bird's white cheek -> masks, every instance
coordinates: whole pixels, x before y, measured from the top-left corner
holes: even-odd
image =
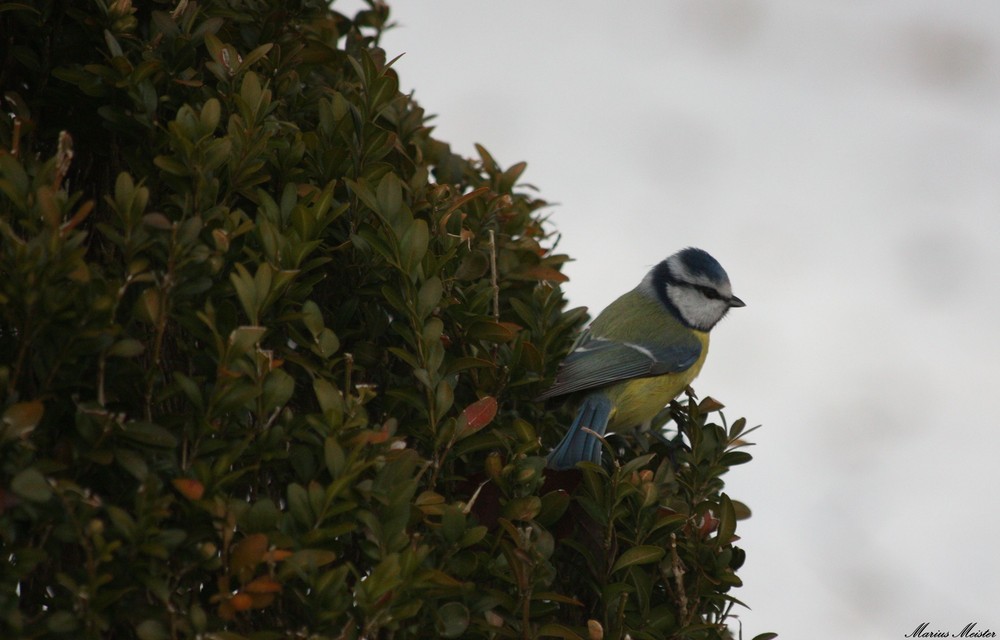
[[[697,292],[687,289],[675,289],[668,290],[668,295],[685,321],[692,326],[703,331],[708,331],[720,320],[725,316],[729,308],[728,303],[723,300],[709,299]]]

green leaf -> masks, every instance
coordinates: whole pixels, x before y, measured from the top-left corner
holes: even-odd
[[[322,411],[326,414],[332,414],[338,417],[342,416],[344,409],[344,401],[342,393],[328,381],[318,377],[313,384],[313,388]]]
[[[435,276],[428,279],[421,287],[418,293],[417,309],[418,317],[422,320],[432,313],[437,306],[441,299],[443,292],[443,287],[441,279]]]
[[[409,365],[414,369],[420,369],[420,364],[417,358],[417,355],[401,348],[395,347],[389,347],[388,351]]]
[[[190,168],[176,159],[165,155],[161,155],[153,158],[154,165],[168,174],[180,177],[187,176],[190,172]]]
[[[478,543],[485,538],[489,530],[486,526],[479,525],[467,529],[459,544],[460,547],[465,548]]]
[[[720,460],[720,464],[729,467],[747,463],[752,460],[752,455],[744,451],[729,451],[722,456]]]
[[[283,580],[299,575],[306,576],[314,572],[319,568],[335,561],[337,557],[333,551],[321,549],[304,549],[294,553],[282,563],[278,572],[278,577]]]
[[[153,447],[164,448],[172,448],[177,446],[177,439],[170,431],[163,427],[153,423],[138,421],[134,421],[125,424],[122,436],[137,443]]]
[[[39,15],[42,13],[36,8],[26,4],[13,2],[5,2],[0,5],[0,12],[11,11],[29,11]]]
[[[23,470],[14,477],[11,481],[10,488],[17,495],[26,500],[33,502],[46,502],[52,497],[53,493],[49,484],[45,477],[34,466]]]
[[[164,308],[164,296],[160,289],[154,287],[150,287],[143,290],[136,303],[137,315],[142,319],[154,325],[158,325],[161,319]]]
[[[170,635],[159,620],[147,619],[137,625],[136,630],[136,634],[139,640],[168,640]]]
[[[288,500],[287,502],[289,510],[292,516],[299,524],[310,527],[314,524],[314,516],[310,505],[307,491],[301,484],[293,483],[288,486],[287,492]]]
[[[541,509],[541,500],[536,496],[525,496],[511,500],[503,507],[503,514],[505,518],[512,520],[528,521],[534,519],[538,514]]]
[[[127,511],[119,507],[112,505],[107,505],[106,510],[109,519],[113,526],[123,535],[128,539],[132,539],[136,532],[136,522]]]
[[[489,268],[490,262],[488,256],[484,253],[480,251],[472,251],[465,256],[459,266],[454,275],[458,280],[476,280],[482,277],[486,273]]]
[[[439,381],[435,394],[435,402],[437,412],[442,415],[448,412],[451,408],[454,402],[454,391],[451,383],[447,379]]]
[[[561,638],[564,640],[584,640],[584,638],[567,627],[563,625],[555,623],[548,623],[541,626],[538,631],[538,637],[548,637]]]
[[[489,152],[481,145],[477,143],[474,146],[480,156],[484,170],[490,173],[496,172],[499,167]]]
[[[746,418],[741,417],[734,422],[731,426],[729,430],[729,439],[734,440],[738,438],[744,431],[747,423]]]
[[[144,456],[130,449],[124,448],[117,448],[114,455],[117,463],[139,481],[145,481],[149,473],[148,466]]]
[[[124,55],[121,47],[117,40],[110,31],[106,30],[104,32],[105,41],[109,51],[113,57],[121,57]]]
[[[516,183],[518,179],[527,167],[526,163],[522,161],[513,165],[503,172],[501,179],[500,190],[508,193]]]
[[[262,400],[264,408],[267,411],[283,406],[290,400],[294,392],[295,386],[295,382],[293,377],[282,369],[275,369],[269,372],[264,382]]]
[[[460,372],[468,369],[485,368],[494,368],[498,365],[494,361],[473,357],[460,357],[449,362],[446,373],[451,374]]]
[[[737,523],[736,513],[733,503],[724,492],[720,497],[719,511],[718,516],[719,520],[716,537],[716,541],[721,545],[729,544],[734,536]]]
[[[350,188],[351,192],[361,200],[367,207],[373,211],[377,212],[381,209],[375,195],[364,179],[353,180],[349,178],[344,178],[344,183]]]
[[[61,610],[54,612],[46,618],[46,625],[49,631],[56,634],[65,634],[73,632],[77,630],[79,625],[76,615],[68,611]]]
[[[640,545],[628,549],[618,557],[612,569],[612,573],[616,572],[622,569],[632,566],[657,562],[665,556],[665,549],[661,547],[649,545]]]
[[[571,496],[567,491],[560,489],[545,494],[541,499],[541,507],[536,519],[544,526],[550,526],[557,522],[563,516],[571,501]]]
[[[219,138],[208,143],[203,146],[203,161],[200,167],[205,171],[214,171],[231,159],[232,141],[228,138]]]
[[[459,540],[465,532],[466,522],[465,516],[460,508],[454,505],[447,505],[443,507],[441,530],[443,536],[448,543],[453,544]]]
[[[504,343],[513,341],[521,327],[513,323],[507,322],[498,322],[490,320],[480,320],[475,321],[469,326],[468,331],[469,336],[478,339],[495,343]]]
[[[173,374],[175,381],[189,401],[198,409],[203,409],[204,405],[204,401],[200,386],[194,380],[180,372],[175,371]]]
[[[261,326],[239,326],[230,333],[229,340],[229,353],[230,357],[240,356],[248,352],[261,341],[268,328]]]
[[[242,264],[238,263],[234,265],[235,271],[230,274],[230,280],[235,290],[243,308],[250,320],[252,325],[258,325],[258,313],[261,300],[258,295],[255,279]],[[264,268],[260,267],[258,271]]]
[[[397,253],[394,246],[395,238],[392,234],[386,234],[381,236],[371,228],[363,227],[359,229],[358,233],[351,236],[351,241],[359,250],[367,252],[369,249],[380,255],[387,263],[398,266]]]
[[[316,339],[316,343],[312,345],[311,350],[318,355],[324,358],[328,358],[337,352],[341,346],[338,338],[334,332],[328,328],[324,328],[320,333]]]
[[[413,274],[416,267],[426,254],[429,241],[429,230],[426,221],[422,219],[417,219],[410,224],[400,240],[401,260],[401,266],[406,273]]]
[[[449,602],[437,609],[437,619],[436,630],[439,637],[448,638],[456,638],[460,637],[465,633],[469,626],[471,617],[468,608],[463,604],[459,602]]]
[[[302,306],[302,316],[303,322],[314,338],[318,337],[325,327],[322,313],[318,305],[311,300],[307,300]]]
[[[250,110],[251,116],[257,116],[259,107],[262,99],[262,87],[259,78],[256,73],[251,71],[246,73],[243,79],[240,90],[240,97]],[[257,118],[251,117],[250,121]]]
[[[247,637],[233,632],[225,631],[206,633],[204,636],[205,640],[247,640]]]
[[[731,500],[736,518],[738,521],[747,519],[751,517],[752,513],[749,507],[743,502],[736,500]]]
[[[212,133],[218,126],[221,115],[221,104],[217,98],[209,98],[202,107],[200,115],[200,123],[203,129],[207,133]]]
[[[401,216],[402,198],[402,184],[397,176],[393,173],[387,173],[379,183],[376,194],[377,210],[385,219],[395,226]]]
[[[242,66],[245,68],[253,64],[264,57],[273,47],[273,43],[266,43],[257,47],[248,53],[243,59]]]
[[[646,454],[632,459],[622,466],[620,473],[622,478],[634,472],[647,465],[650,461],[656,457],[656,454]]]
[[[329,472],[332,478],[336,480],[342,476],[345,470],[346,458],[344,450],[335,437],[326,437],[324,445],[324,461]]]
[[[260,498],[247,512],[243,519],[243,524],[249,533],[259,532],[264,533],[271,531],[278,524],[281,514],[275,505],[273,501],[268,498]]]
[[[130,358],[135,357],[143,353],[145,346],[138,340],[130,338],[126,338],[115,343],[108,351],[108,355],[114,357]]]

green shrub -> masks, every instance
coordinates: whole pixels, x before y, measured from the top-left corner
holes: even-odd
[[[379,2],[349,18],[316,0],[42,1],[0,4],[0,28],[8,45],[0,73],[5,115],[0,123],[0,543],[7,566],[0,573],[0,636],[33,638],[342,638],[491,637],[724,638],[744,553],[734,545],[736,520],[747,511],[723,493],[722,473],[750,457],[738,449],[744,420],[725,428],[709,419],[720,407],[712,401],[675,403],[665,411],[687,438],[615,440],[622,465],[544,474],[544,453],[560,438],[573,409],[535,402],[587,315],[583,309],[565,310],[560,255],[533,191],[517,184],[525,164],[503,168],[481,147],[477,159],[460,158],[432,136],[422,109],[407,95],[377,42],[389,10]]]

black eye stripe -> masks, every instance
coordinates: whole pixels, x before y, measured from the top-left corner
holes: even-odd
[[[718,291],[711,287],[702,285],[691,285],[696,289],[708,298],[711,299],[720,299],[721,297]]]

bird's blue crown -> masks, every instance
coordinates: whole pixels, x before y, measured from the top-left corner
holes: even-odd
[[[692,247],[688,247],[678,252],[677,256],[691,274],[696,276],[700,275],[717,282],[728,281],[728,275],[717,260],[704,250]]]

